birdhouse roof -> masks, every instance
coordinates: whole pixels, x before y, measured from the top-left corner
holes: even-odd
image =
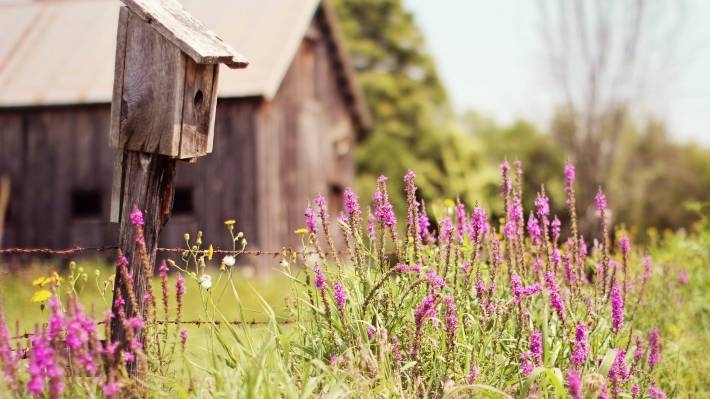
[[[196,62],[202,64],[210,64],[223,63],[232,68],[245,68],[248,64],[246,59],[189,13],[185,11],[182,5],[175,0],[121,0],[128,8],[149,24],[167,39],[188,55]]]

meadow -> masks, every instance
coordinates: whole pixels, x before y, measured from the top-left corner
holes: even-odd
[[[710,368],[703,356],[708,343],[710,275],[705,267],[710,257],[710,224],[703,216],[692,233],[649,232],[650,243],[636,246],[628,232],[608,225],[605,194],[600,189],[594,204],[598,212],[598,236],[582,237],[576,226],[575,172],[571,164],[564,169],[565,192],[570,224],[563,226],[550,211],[550,202],[543,188],[535,199],[522,199],[522,167],[501,165],[501,192],[506,216],[497,222],[478,203],[469,208],[452,200],[443,209],[429,210],[418,201],[414,172],[406,174],[407,215],[394,215],[385,177],[380,177],[369,208],[363,207],[353,191],[345,190],[344,214],[330,216],[324,198],[315,198],[305,212],[304,228],[297,231],[303,243],[300,256],[284,256],[269,276],[250,276],[235,261],[243,247],[233,220],[224,226],[235,242],[233,254],[215,257],[208,244],[189,239],[184,254],[159,265],[144,317],[126,315],[126,297],[119,300],[116,313],[105,315],[112,301],[111,274],[125,262],[107,266],[100,261],[81,260],[54,276],[51,271],[62,264],[38,264],[5,273],[0,280],[4,312],[0,348],[6,394],[21,397],[367,397],[622,398],[700,397],[710,389]],[[104,342],[105,317],[117,318],[129,332],[126,342]],[[333,243],[334,228],[346,238],[346,251],[339,251]],[[16,333],[15,320],[20,321],[19,333],[34,332],[30,340],[6,340]],[[138,237],[143,224],[136,211],[135,226]],[[160,319],[178,320],[174,325],[159,324]],[[200,326],[183,323],[202,319]],[[27,348],[27,360],[17,358]]]

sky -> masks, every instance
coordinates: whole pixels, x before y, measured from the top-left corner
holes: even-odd
[[[435,58],[439,72],[447,88],[455,109],[460,112],[471,109],[493,118],[500,123],[510,123],[521,117],[530,120],[544,128],[559,97],[550,84],[549,74],[543,61],[544,49],[540,38],[538,1],[531,0],[404,0],[405,7],[413,13],[420,28],[424,33],[428,49]],[[638,113],[651,114],[663,118],[668,124],[671,137],[683,142],[694,141],[710,146],[710,22],[710,0],[680,0],[684,11],[683,23],[679,36],[676,55],[667,70],[656,78],[653,85],[636,104]]]

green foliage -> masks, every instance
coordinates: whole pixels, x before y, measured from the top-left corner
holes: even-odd
[[[474,198],[480,198],[491,176],[483,162],[480,143],[462,134],[448,102],[448,97],[436,70],[434,62],[425,47],[424,39],[411,14],[404,10],[400,0],[335,0],[334,4],[361,84],[373,117],[373,129],[357,149],[358,188],[361,193],[371,193],[375,187],[371,185],[379,175],[402,176],[410,169],[419,171],[421,186],[421,195],[428,203],[441,198],[454,198],[458,193],[467,204]],[[398,189],[393,195],[393,202],[397,210],[403,211],[406,204]],[[474,172],[482,172],[476,179],[471,178]]]

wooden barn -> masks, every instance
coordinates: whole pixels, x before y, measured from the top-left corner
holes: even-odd
[[[316,0],[183,0],[184,8],[219,33],[226,43],[235,43],[251,63],[246,70],[221,70],[213,153],[193,163],[180,163],[172,218],[162,233],[162,246],[183,246],[183,233],[204,230],[206,240],[224,248],[231,245],[223,221],[232,218],[237,219],[237,229],[245,233],[251,249],[271,250],[300,243],[293,230],[303,225],[303,211],[308,199],[318,194],[326,195],[334,211],[340,207],[343,188],[352,184],[354,173],[353,146],[368,129],[370,118],[337,28],[334,14],[327,2]],[[84,0],[18,1],[0,5],[0,175],[10,176],[11,192],[2,246],[62,248],[75,245],[96,247],[116,244],[117,225],[108,223],[114,155],[108,140],[119,0]]]

